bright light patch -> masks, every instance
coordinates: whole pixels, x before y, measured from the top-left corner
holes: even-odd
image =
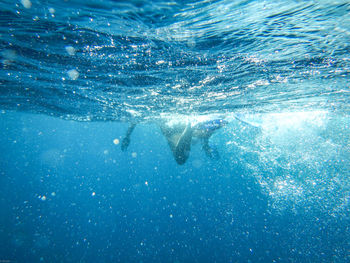
[[[117,138],[113,140],[113,143],[116,145],[118,145],[120,141],[119,142],[119,138],[118,140]]]
[[[305,112],[291,112],[279,113],[269,114],[264,117],[263,124],[264,128],[269,128],[272,126],[277,127],[275,126],[286,128],[291,128],[296,129],[300,127],[304,127],[306,123],[311,124],[314,126],[320,127],[324,125],[324,120],[326,116],[327,112],[325,111],[307,111]]]
[[[222,117],[221,115],[217,114],[197,115],[192,115],[172,114],[166,114],[162,113],[164,114],[160,114],[162,120],[166,120],[166,125],[169,127],[178,126],[176,125],[190,123],[192,128],[193,127],[199,123],[215,119],[221,119]]]
[[[156,65],[160,65],[165,63],[165,61],[164,60],[160,60],[156,62]]]

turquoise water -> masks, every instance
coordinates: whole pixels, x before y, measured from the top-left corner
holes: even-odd
[[[349,90],[350,54],[350,5],[348,1],[100,1],[67,1],[2,0],[0,7],[0,261],[5,262],[348,262],[350,258],[349,227],[350,173]],[[193,137],[188,159],[181,165],[176,163],[168,138],[164,134],[164,122],[171,127],[191,123],[194,131],[204,121],[221,118],[227,124],[215,131],[207,142],[215,158],[205,152],[202,139]],[[125,152],[120,148],[130,123],[137,124],[130,138],[130,145]]]

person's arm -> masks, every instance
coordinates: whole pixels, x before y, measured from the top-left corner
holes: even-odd
[[[131,123],[121,144],[121,149],[122,151],[126,151],[130,143],[130,137],[133,131],[136,126],[136,123]]]

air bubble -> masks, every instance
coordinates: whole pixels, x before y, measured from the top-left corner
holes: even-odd
[[[31,8],[32,4],[30,0],[21,0],[21,4],[26,8],[28,9]]]
[[[74,47],[70,46],[66,46],[65,49],[69,55],[73,55],[71,56],[75,55],[75,51],[76,52]]]
[[[70,69],[67,73],[70,79],[72,80],[76,80],[79,76],[79,72],[77,70],[73,69],[71,71]]]

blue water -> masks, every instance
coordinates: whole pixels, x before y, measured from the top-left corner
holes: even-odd
[[[348,1],[267,1],[104,1],[100,0],[78,1],[1,0],[0,8],[0,262],[322,262],[350,262],[350,85],[350,5]],[[222,119],[226,125],[216,130],[209,139],[209,146],[215,153],[215,158],[207,157],[199,139],[194,138],[188,160],[182,165],[177,164],[161,128],[163,122],[199,125],[213,119]],[[120,147],[131,122],[136,124],[128,148],[124,153]]]

